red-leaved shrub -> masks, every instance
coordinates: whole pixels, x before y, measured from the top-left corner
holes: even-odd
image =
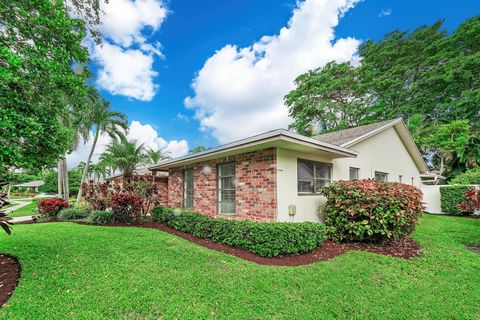
[[[480,188],[471,188],[473,189],[469,189],[465,192],[465,196],[466,200],[459,205],[460,210],[464,213],[474,213],[480,211]]]
[[[323,188],[323,192],[327,199],[325,211],[325,222],[330,238],[336,241],[371,242],[387,242],[409,234],[413,231],[417,222],[423,211],[422,193],[418,188],[405,184],[389,182],[379,182],[372,180],[358,180],[356,181],[336,181]]]
[[[58,198],[50,198],[43,200],[37,204],[37,206],[39,213],[43,216],[52,217],[56,217],[56,216],[62,209],[67,208],[68,208],[69,205],[67,200],[63,200]]]
[[[143,202],[141,198],[135,195],[128,194],[122,193],[118,193],[113,195],[111,204],[112,206],[112,211],[114,218],[115,222],[131,223],[139,220],[141,216],[143,207]]]
[[[103,211],[110,207],[111,195],[109,188],[110,186],[109,182],[98,183],[94,183],[92,180],[88,183],[84,182],[81,186],[82,192],[85,198],[85,200],[90,206],[92,210],[97,211]]]

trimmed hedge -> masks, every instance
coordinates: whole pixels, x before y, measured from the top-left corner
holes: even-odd
[[[414,229],[416,223],[423,212],[422,193],[418,188],[405,184],[390,182],[379,182],[372,180],[359,180],[355,181],[336,181],[325,187],[322,190],[327,199],[325,211],[325,222],[331,239],[336,241],[367,242],[387,242],[403,236],[409,235]]]
[[[160,206],[153,209],[152,216],[154,221],[160,222],[169,226],[177,230],[185,232],[199,238],[206,238],[215,242],[241,248],[264,257],[272,257],[280,255],[308,252],[313,250],[324,243],[326,236],[326,230],[324,224],[309,222],[296,223],[278,222],[262,222],[242,221],[219,218],[212,218],[205,215]]]
[[[473,187],[469,186],[463,185],[456,185],[454,186],[448,186],[440,187],[440,193],[441,209],[443,213],[457,215],[462,215],[466,213],[461,212],[459,205],[466,200],[465,192]]]
[[[454,177],[452,180],[450,180],[448,184],[453,185],[457,184],[460,185],[476,184],[480,185],[480,167],[475,167]]]

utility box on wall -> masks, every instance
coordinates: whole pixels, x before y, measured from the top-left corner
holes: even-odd
[[[288,212],[289,216],[293,217],[294,216],[296,215],[296,205],[291,204],[291,205],[288,206]]]

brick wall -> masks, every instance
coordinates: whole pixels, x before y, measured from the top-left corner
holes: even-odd
[[[164,206],[168,205],[168,177],[156,177],[155,180],[155,184],[157,185],[158,191],[160,195],[160,205]]]
[[[194,206],[193,211],[212,216],[217,216],[217,165],[221,163],[234,160],[236,165],[236,219],[245,219],[257,221],[276,221],[276,150],[272,148],[259,151],[241,154],[232,157],[219,159],[198,163],[190,167],[194,167]],[[168,206],[173,207],[182,207],[183,203],[183,168],[170,169],[169,175],[168,192]]]

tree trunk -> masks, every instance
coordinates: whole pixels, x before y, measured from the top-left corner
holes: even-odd
[[[68,200],[69,198],[69,187],[68,170],[66,158],[63,158],[62,162],[63,172],[62,176],[64,189],[64,200]]]
[[[63,171],[62,160],[60,160],[57,164],[57,174],[58,192],[58,197],[63,199]]]
[[[80,201],[82,194],[82,190],[81,186],[84,181],[87,174],[91,158],[95,149],[99,134],[99,131],[97,127],[93,142],[92,147],[88,156],[87,161],[83,170],[82,177],[80,182],[80,186],[76,201],[76,205],[78,205]]]

